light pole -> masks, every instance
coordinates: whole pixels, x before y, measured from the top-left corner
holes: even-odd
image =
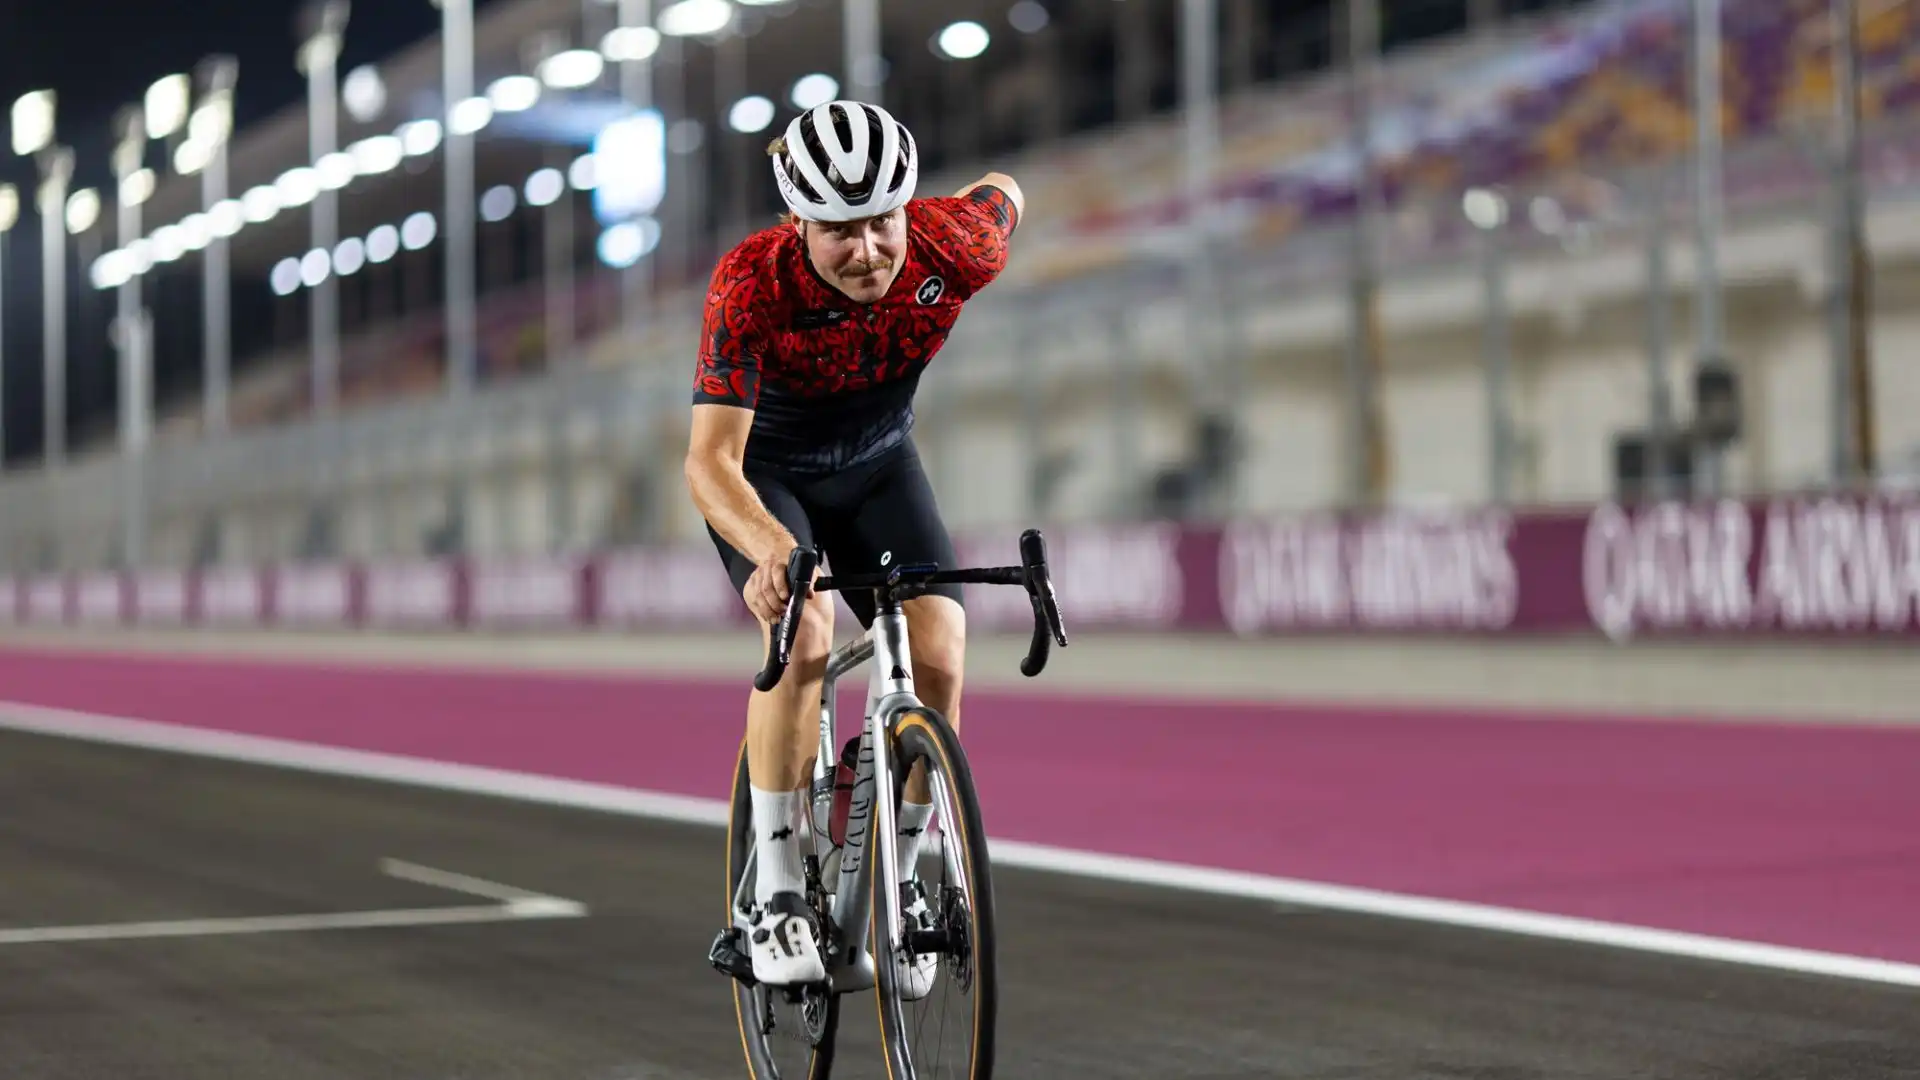
[[[119,289],[116,318],[127,326],[144,310],[144,278],[164,261],[155,257],[152,243],[143,240],[141,206],[153,195],[159,179],[154,170],[145,166],[146,149],[142,138],[160,143],[163,168],[170,163],[179,173],[183,164],[190,165],[199,148],[181,135],[187,129],[191,95],[191,77],[185,73],[173,73],[155,80],[144,92],[144,106],[130,105],[121,112],[120,143],[116,146],[114,162],[118,190],[117,217],[122,250],[129,252],[131,276]],[[123,361],[122,401],[129,400],[131,385],[123,380],[140,375],[124,367],[136,339],[115,337]],[[152,356],[145,356],[149,380]]]
[[[652,58],[660,45],[660,34],[649,25],[652,19],[651,0],[619,0],[618,9],[620,49],[603,51],[618,52],[620,94],[631,110],[635,112],[652,108]],[[637,328],[642,305],[651,292],[652,260],[642,258],[621,272],[622,323],[630,333]]]
[[[1720,236],[1723,225],[1722,74],[1721,0],[1693,0],[1693,101],[1695,125],[1694,202],[1696,245],[1696,376],[1726,363],[1723,323],[1723,302],[1720,263]],[[1696,481],[1706,489],[1701,494],[1717,497],[1723,492],[1725,467],[1722,446],[1705,440],[1698,450],[1700,458]]]
[[[146,352],[145,313],[142,303],[142,274],[134,263],[117,290],[113,340],[118,354],[119,418],[122,474],[122,544],[124,559],[129,566],[139,565],[144,555],[144,462],[150,415],[151,356]],[[179,123],[167,124],[164,101],[156,100],[156,91],[163,99],[173,85],[162,79],[149,93],[148,101],[162,108],[144,110],[138,105],[123,107],[116,119],[118,139],[111,159],[116,182],[116,230],[121,250],[130,252],[141,237],[141,206],[152,193],[155,175],[143,166],[147,139],[157,119],[163,129],[157,137],[170,136]],[[179,110],[184,120],[184,97]]]
[[[843,0],[843,54],[848,98],[882,106],[883,86],[880,10],[880,0]]]
[[[36,90],[20,96],[12,105],[12,147],[15,155],[35,158],[43,179],[36,192],[36,204],[41,220],[43,248],[43,323],[45,459],[49,467],[57,466],[64,457],[64,320],[65,186],[72,167],[71,151],[53,146],[57,94],[51,90]]]
[[[233,88],[237,75],[237,62],[232,56],[218,55],[204,60],[196,72],[200,86],[200,102],[194,109],[189,126],[190,140],[200,143],[206,158],[201,177],[203,211],[213,226],[203,258],[203,435],[215,438],[227,432],[230,364],[230,262],[226,230],[215,219],[215,208],[227,199],[228,175],[228,145],[232,127]]]
[[[1503,193],[1483,188],[1474,188],[1463,197],[1463,211],[1478,234],[1482,282],[1485,379],[1484,386],[1491,432],[1489,459],[1489,496],[1496,505],[1506,506],[1511,499],[1513,471],[1513,419],[1511,401],[1511,337],[1504,234],[1509,215],[1509,204]]]
[[[15,184],[0,184],[0,472],[5,472],[5,414],[4,283],[4,269],[10,232],[18,220],[19,196]]]
[[[102,202],[98,188],[87,187],[71,191],[63,207],[65,227],[74,242],[75,267],[83,271],[93,266],[99,255],[103,237],[95,228],[101,219]],[[77,337],[70,332],[71,342],[67,357],[68,366],[84,373],[90,372],[97,360],[98,339],[94,335],[96,328],[92,319],[92,299],[84,288],[79,295],[72,297],[74,310],[67,312],[68,318],[78,317],[79,331]]]
[[[445,321],[447,345],[447,385],[450,396],[461,397],[471,392],[477,377],[477,351],[474,304],[475,284],[475,242],[474,145],[478,134],[456,118],[457,107],[473,96],[474,73],[472,0],[429,0],[442,12],[444,159],[445,287]]]
[[[323,0],[305,5],[300,14],[301,43],[296,65],[308,78],[309,156],[315,166],[335,151],[339,89],[336,76],[336,63],[349,12],[347,0]],[[336,407],[339,377],[337,276],[330,273],[310,291],[312,320],[311,343],[313,358],[313,403],[316,414],[328,417]],[[337,192],[323,182],[310,207],[312,249],[332,254],[337,244]]]
[[[66,234],[65,211],[67,191],[73,168],[73,150],[64,146],[46,146],[35,156],[42,177],[37,202],[41,220],[43,244],[43,326],[47,464],[52,469],[64,464],[66,446]]]

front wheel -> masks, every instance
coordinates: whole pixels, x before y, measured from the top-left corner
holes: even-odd
[[[989,1080],[993,1070],[997,992],[993,889],[980,806],[967,761],[952,726],[936,711],[919,708],[901,714],[893,724],[890,793],[897,808],[915,763],[922,764],[928,775],[934,815],[915,867],[902,866],[899,895],[888,897],[880,868],[875,865],[871,947],[876,962],[880,1030],[892,1080]],[[901,910],[902,939],[893,941],[887,917],[889,905]]]
[[[834,1056],[839,997],[824,988],[808,988],[803,992],[730,979],[738,1026],[751,1080],[828,1080]],[[752,812],[746,744],[743,739],[738,759],[729,813],[727,871],[727,925],[744,926],[743,904],[754,897]]]

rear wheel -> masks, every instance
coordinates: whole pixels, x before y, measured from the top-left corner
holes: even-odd
[[[997,998],[993,891],[981,813],[970,770],[953,729],[939,713],[923,707],[900,715],[893,724],[890,793],[897,807],[914,764],[923,763],[929,775],[934,815],[915,867],[901,867],[901,895],[888,897],[876,864],[871,938],[878,979],[876,991],[882,1040],[892,1080],[987,1080],[992,1075]],[[887,917],[889,906],[901,910],[902,939],[893,941]],[[924,989],[924,996],[912,1000],[909,989]]]
[[[730,979],[744,1054],[752,1080],[827,1080],[834,1056],[839,997],[824,986],[803,988],[773,987]],[[738,758],[729,814],[727,872],[727,926],[745,927],[744,905],[754,897],[752,812],[746,746],[743,740]],[[746,951],[747,941],[744,931],[739,938],[739,949]]]

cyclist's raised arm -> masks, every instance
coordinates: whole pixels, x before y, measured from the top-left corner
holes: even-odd
[[[1024,197],[1016,183],[1003,173],[990,173],[953,196],[926,200],[929,211],[920,215],[932,257],[949,273],[948,286],[960,299],[965,299],[992,282],[1007,265],[1010,238],[1022,219]]]
[[[1013,206],[1015,223],[1024,217],[1024,194],[1012,177],[1004,173],[990,172],[981,179],[963,188],[954,194],[956,198],[964,198],[981,188],[995,188],[1004,194]],[[1012,232],[1013,222],[1008,222],[1007,232]]]
[[[729,544],[759,565],[781,556],[795,543],[789,532],[769,513],[744,475],[745,451],[758,398],[766,340],[756,306],[760,298],[757,272],[750,260],[727,258],[715,269],[707,299],[698,367],[695,379],[689,444],[684,469],[691,496],[702,515]]]

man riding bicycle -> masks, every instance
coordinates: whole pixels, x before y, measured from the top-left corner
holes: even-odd
[[[837,100],[802,113],[769,148],[775,179],[790,213],[779,224],[751,234],[718,262],[707,295],[686,467],[687,483],[734,585],[762,626],[764,647],[789,598],[785,568],[796,545],[818,545],[836,574],[872,573],[903,562],[956,566],[954,550],[911,437],[913,397],[922,373],[944,343],[965,301],[999,275],[1025,202],[1012,178],[993,172],[949,198],[915,198],[917,146],[905,127],[879,106]],[[817,737],[817,704],[834,635],[831,600],[818,594],[807,600],[785,677],[772,692],[753,691],[748,704],[747,747],[757,871],[751,952],[755,980],[777,986],[825,978],[819,931],[806,904],[797,826]],[[958,728],[965,625],[960,586],[939,586],[904,602],[917,693]],[[910,873],[933,808],[924,773],[917,768],[905,787],[897,841],[901,867]],[[851,592],[844,597],[864,628],[873,622],[872,598]],[[914,971],[906,981],[924,994],[930,971]]]

